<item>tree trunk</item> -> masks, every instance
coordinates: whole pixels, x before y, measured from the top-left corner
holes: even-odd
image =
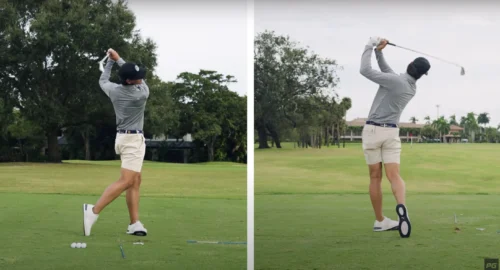
[[[56,163],[60,163],[61,161],[61,155],[58,143],[58,135],[59,129],[56,127],[48,130],[46,134],[48,142],[48,161],[51,162]]]
[[[324,144],[327,148],[329,146],[328,143],[329,128],[327,127],[325,127],[325,135],[324,140]]]
[[[267,139],[267,131],[265,127],[266,126],[260,126],[258,129],[259,145],[259,149],[269,148],[269,147]]]
[[[208,156],[209,162],[213,162],[214,160],[214,150],[215,138],[212,138],[208,144],[207,142],[208,152]]]
[[[337,143],[339,149],[340,147],[340,123],[337,128]]]
[[[335,124],[333,124],[331,129],[332,139],[331,143],[334,147],[335,143],[334,139],[335,137],[335,133],[334,135],[335,131]]]
[[[343,148],[345,148],[345,130],[343,130]]]
[[[266,126],[268,130],[269,130],[273,140],[275,142],[276,146],[276,148],[282,148],[280,142],[279,136],[274,126],[270,124]]]
[[[319,133],[318,131],[318,147],[320,150],[323,142],[322,139],[322,135],[321,128]]]
[[[81,135],[84,141],[85,155],[85,160],[91,160],[90,143],[89,129],[85,128],[81,131]]]

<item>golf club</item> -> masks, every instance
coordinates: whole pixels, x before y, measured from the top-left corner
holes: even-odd
[[[105,53],[107,53],[105,57],[99,62],[99,68],[101,72],[104,72],[104,63],[109,57],[109,50]]]
[[[392,46],[407,50],[433,58],[449,64],[451,64],[460,67],[461,69],[460,75],[465,75],[465,71],[464,67],[458,64],[442,59],[438,57],[434,56],[424,53],[411,49],[394,44],[395,43],[388,42],[387,44]]]
[[[187,243],[194,244],[214,244],[231,245],[237,245],[242,244],[240,245],[245,245],[248,243],[244,242],[240,242],[224,241],[205,241],[191,240],[187,240]]]

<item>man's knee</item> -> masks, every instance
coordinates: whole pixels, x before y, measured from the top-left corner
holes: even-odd
[[[140,187],[142,180],[141,173],[138,173],[136,176],[134,183],[134,187]]]
[[[141,179],[140,174],[139,172],[131,171],[133,170],[124,169],[122,168],[121,176],[121,180],[125,183],[126,183],[127,187],[130,187],[138,185],[137,183],[141,184],[140,183]]]
[[[390,163],[392,164],[385,164],[386,174],[387,177],[389,181],[397,181],[400,179],[399,164],[393,163],[395,164]]]
[[[373,165],[369,165],[369,169],[370,177],[372,183],[380,183],[382,179],[382,169],[381,164],[375,164]]]

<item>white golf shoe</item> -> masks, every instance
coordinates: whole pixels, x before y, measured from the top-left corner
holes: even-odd
[[[93,213],[93,209],[94,205],[88,204],[83,204],[83,220],[84,236],[89,236],[91,232],[91,228],[98,218],[99,215],[97,215]]]
[[[129,225],[127,230],[127,234],[139,236],[146,236],[147,234],[147,230],[144,226],[140,221],[138,221],[133,224]]]
[[[376,232],[392,230],[394,230],[398,229],[399,225],[399,222],[397,221],[392,220],[386,217],[384,217],[384,220],[380,222],[376,220],[374,224],[373,230]]]

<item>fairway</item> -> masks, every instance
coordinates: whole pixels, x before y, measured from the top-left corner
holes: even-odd
[[[244,269],[246,264],[246,245],[187,244],[187,240],[222,241],[246,242],[246,166],[242,164],[228,163],[192,164],[187,165],[150,162],[145,162],[141,189],[140,218],[148,230],[148,237],[129,236],[125,233],[129,220],[124,196],[120,197],[102,212],[89,237],[83,237],[81,208],[83,203],[94,203],[108,184],[119,178],[120,161],[103,161],[97,162],[67,161],[62,164],[32,164],[12,163],[0,164],[0,222],[2,229],[0,256],[0,269]],[[87,242],[87,249],[70,249],[71,242]],[[123,241],[125,260],[121,255],[118,240]],[[138,240],[143,240],[144,245],[133,245]]]
[[[255,229],[256,269],[483,269],[483,258],[500,258],[498,243],[500,239],[500,197],[500,173],[497,167],[500,161],[498,144],[425,144],[403,145],[401,175],[406,182],[408,207],[413,226],[412,236],[408,239],[401,239],[397,231],[376,233],[372,232],[374,217],[368,194],[368,172],[360,144],[347,144],[345,149],[330,146],[319,149],[294,149],[292,144],[285,144],[283,149],[255,150]],[[396,220],[395,203],[388,182],[384,175],[384,215]],[[455,231],[454,214],[457,215],[459,232]]]

